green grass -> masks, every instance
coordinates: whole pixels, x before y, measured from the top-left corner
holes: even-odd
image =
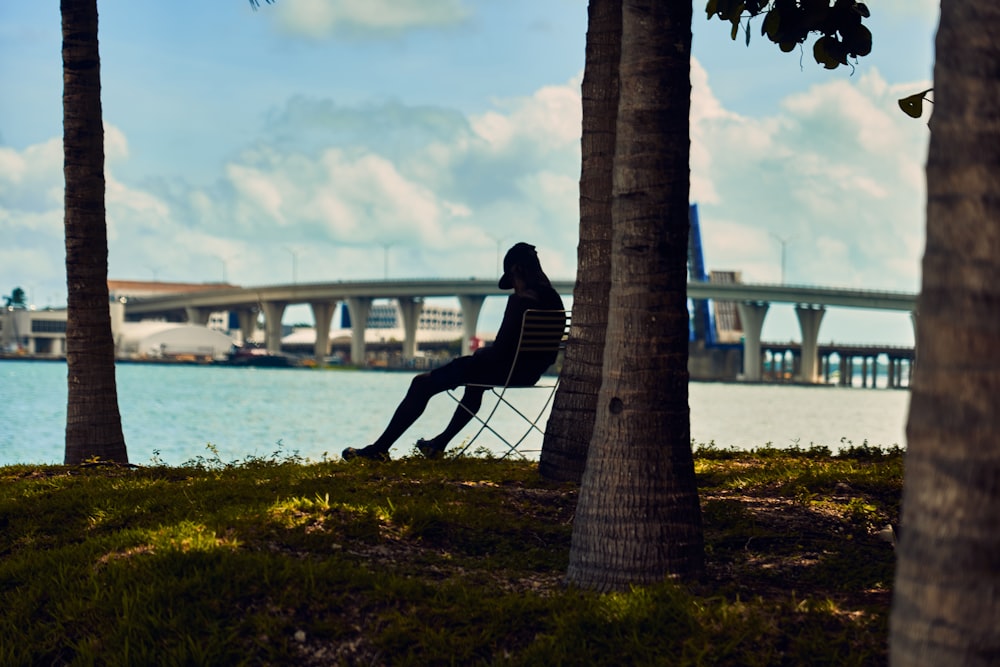
[[[861,665],[885,663],[889,592],[894,558],[892,547],[874,533],[898,519],[903,455],[864,446],[835,457],[820,448],[743,452],[700,446],[695,457],[706,532],[707,572],[701,580],[681,585],[668,582],[623,593],[599,594],[564,587],[576,487],[540,481],[535,464],[466,457],[429,462],[414,457],[382,465],[308,462],[282,455],[225,464],[212,454],[179,467],[15,466],[0,468],[0,659],[1,665],[253,665],[390,664],[394,665],[495,664]]]

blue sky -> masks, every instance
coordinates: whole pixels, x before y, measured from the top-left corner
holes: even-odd
[[[584,60],[586,1],[573,0],[282,0],[253,13],[246,0],[149,2],[99,0],[104,118],[106,125],[110,278],[265,284],[360,279],[495,275],[497,248],[523,239],[536,244],[550,277],[574,277],[579,163],[579,90]],[[751,282],[780,282],[783,244],[787,283],[917,291],[923,241],[927,126],[898,112],[896,98],[930,87],[938,3],[931,0],[870,0],[874,51],[852,69],[823,70],[808,50],[783,54],[753,27],[750,48],[729,39],[728,24],[706,20],[701,0],[695,2],[692,80],[692,201],[698,202],[709,269],[738,270]],[[39,307],[66,303],[62,222],[60,25],[57,1],[0,4],[0,251],[0,294],[22,286]],[[820,340],[911,344],[913,332],[907,315],[829,309],[820,331]],[[792,308],[775,305],[765,321],[765,340],[799,339]],[[491,299],[481,317],[484,330],[503,305]],[[310,320],[307,307],[289,309],[285,322]]]

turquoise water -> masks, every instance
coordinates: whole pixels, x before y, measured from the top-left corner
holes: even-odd
[[[157,458],[174,466],[196,457],[219,455],[225,462],[282,451],[315,460],[338,457],[344,447],[368,444],[381,431],[412,378],[412,373],[337,370],[333,371],[142,364],[121,364],[117,370],[119,403],[130,460],[141,465]],[[904,443],[903,428],[909,393],[899,390],[712,383],[692,383],[690,393],[692,437],[698,442],[715,441],[719,446],[756,447],[770,442],[776,446],[823,444],[836,449],[843,439],[885,446]],[[15,463],[60,463],[63,457],[66,392],[66,365],[60,362],[0,361],[0,402],[6,413],[0,425],[0,465]],[[416,438],[436,435],[453,411],[455,403],[445,395],[434,397],[424,415],[393,449],[395,457],[409,453]],[[540,407],[547,392],[528,389],[518,399]],[[518,418],[505,414],[498,423],[505,433],[516,432]],[[493,436],[483,435],[477,443],[497,452],[505,451]],[[532,436],[525,442],[528,451],[540,448],[540,437]],[[471,425],[454,441],[455,445],[475,432]]]

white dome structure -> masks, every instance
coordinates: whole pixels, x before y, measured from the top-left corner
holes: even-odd
[[[234,344],[234,340],[221,332],[202,326],[182,323],[151,321],[142,322],[124,322],[120,325],[116,342],[117,356],[121,358],[157,358],[185,356],[219,358],[227,356]]]

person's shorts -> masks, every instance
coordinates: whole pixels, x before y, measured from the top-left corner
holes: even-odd
[[[502,367],[494,363],[488,358],[477,356],[461,356],[446,364],[429,372],[429,376],[434,385],[436,391],[450,390],[466,384],[504,385],[508,379],[509,369],[506,365]],[[534,384],[542,374],[529,369],[520,369],[515,375],[514,384]]]

